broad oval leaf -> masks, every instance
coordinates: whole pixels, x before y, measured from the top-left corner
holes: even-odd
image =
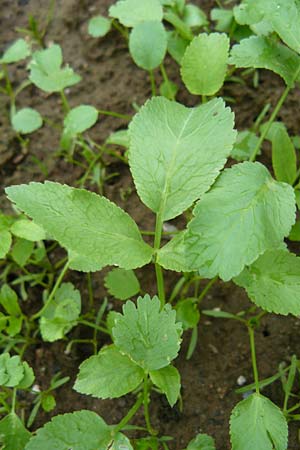
[[[232,446],[232,450],[287,450],[288,428],[286,420],[281,410],[267,398],[259,394],[252,394],[251,396],[237,404],[232,412],[230,420],[230,433]]]
[[[64,247],[68,250],[70,257],[70,267],[76,270],[89,271],[99,270],[106,265],[117,265],[126,269],[132,269],[145,265],[151,260],[152,248],[145,243],[133,219],[121,209],[107,199],[96,194],[82,189],[78,189],[52,182],[32,183],[28,185],[12,186],[6,189],[7,196],[12,201]]]
[[[113,335],[115,344],[120,350],[126,354],[141,367],[147,370],[157,370],[169,365],[172,360],[177,357],[181,342],[180,337],[182,331],[180,325],[176,321],[176,312],[167,304],[161,311],[161,303],[157,296],[151,299],[148,294],[143,297],[139,297],[137,301],[137,306],[131,301],[127,301],[123,308],[123,314],[118,314],[115,320],[115,325],[113,329]]]
[[[28,57],[30,55],[31,51],[29,43],[24,39],[18,39],[8,48],[0,59],[0,64],[2,63],[7,64],[17,62]]]
[[[29,79],[38,87],[46,92],[59,92],[69,86],[71,86],[77,83],[81,80],[81,77],[74,73],[73,69],[68,66],[61,68],[62,62],[62,51],[59,45],[55,44],[46,49],[34,52],[32,59],[29,65],[30,73]]]
[[[229,50],[229,39],[225,34],[215,33],[208,34],[203,33],[193,39],[193,40],[186,50],[181,65],[181,74],[183,81],[187,88],[192,94],[199,95],[214,95],[222,86],[226,75]]]
[[[24,448],[31,436],[31,433],[27,430],[18,416],[13,412],[10,413],[0,421],[0,441],[1,447],[5,450],[24,450]]]
[[[224,171],[210,191],[202,196],[194,211],[194,217],[190,223],[184,241],[186,258],[190,267],[200,271],[201,276],[212,278],[218,274],[225,282],[239,274],[245,266],[249,265],[268,249],[278,248],[284,237],[289,235],[291,227],[295,221],[295,198],[293,190],[289,185],[275,181],[264,166],[259,163],[244,162]]]
[[[112,21],[107,18],[100,15],[101,16],[96,16],[90,19],[88,26],[88,33],[92,36],[96,38],[105,36],[110,30],[111,28],[111,22]]]
[[[138,280],[136,276],[132,270],[126,270],[118,268],[113,268],[105,277],[104,282],[105,286],[111,295],[118,299],[122,300],[126,300],[130,298],[139,293],[140,289],[140,285]]]
[[[172,408],[179,398],[181,385],[180,379],[180,375],[177,369],[173,365],[169,365],[165,367],[154,371],[150,371],[150,378],[154,385],[156,385],[166,396],[169,403]]]
[[[139,0],[119,0],[109,8],[109,14],[110,16],[118,19],[124,26],[129,27],[134,27],[142,22],[149,21],[161,21],[163,17],[163,10],[159,0],[143,0],[142,2]]]
[[[26,446],[24,450],[64,450],[68,449],[77,450],[106,450],[112,440],[110,427],[94,412],[85,410],[74,412],[56,416],[37,431],[36,435],[32,437]]]
[[[38,225],[31,221],[24,219],[20,219],[15,222],[12,226],[10,230],[12,234],[19,237],[33,242],[42,240],[46,239],[46,235],[44,230]]]
[[[214,439],[210,436],[206,434],[198,434],[188,445],[186,449],[187,450],[216,450]]]
[[[78,392],[95,397],[104,399],[109,398],[118,398],[136,389],[143,380],[144,373],[143,369],[133,362],[128,356],[121,354],[115,346],[110,346],[102,349],[98,354],[87,359],[80,365],[74,389]]]
[[[298,316],[300,315],[300,258],[295,255],[284,250],[268,251],[261,256],[249,267],[244,269],[244,271],[233,281],[237,284],[245,288],[251,300],[257,305],[266,311],[284,315],[291,314]]]
[[[237,45],[232,48],[229,63],[233,64],[237,67],[243,67],[262,68],[270,70],[276,73],[284,79],[285,83],[289,86],[293,86],[295,80],[294,78],[300,64],[300,58],[296,53],[285,46],[269,38],[258,36],[251,36],[250,38],[244,39]]]
[[[22,134],[28,134],[33,132],[40,128],[43,124],[43,120],[39,112],[31,108],[23,108],[16,113],[12,118],[12,125],[15,131]]]
[[[133,120],[129,128],[131,143],[129,153],[129,163],[136,187],[141,200],[153,211],[160,214],[163,220],[168,220],[177,216],[185,210],[209,188],[218,175],[230,153],[236,135],[233,129],[233,114],[230,109],[225,107],[223,100],[215,99],[205,104],[195,108],[189,108],[161,97],[157,97],[147,101]]]
[[[142,22],[134,27],[130,34],[129,43],[129,49],[132,57],[137,66],[149,71],[154,69],[161,64],[165,56],[167,48],[167,35],[162,23],[157,21],[151,21],[147,22]]]
[[[74,136],[79,133],[81,133],[92,127],[97,121],[98,117],[98,112],[96,108],[92,106],[88,105],[81,105],[71,109],[66,116],[64,120],[64,124],[65,130],[69,135]]]

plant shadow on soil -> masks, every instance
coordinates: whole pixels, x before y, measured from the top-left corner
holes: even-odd
[[[235,393],[238,376],[243,375],[249,384],[253,380],[247,330],[238,322],[212,318],[202,315],[199,327],[198,347],[188,362],[185,358],[190,335],[185,335],[181,353],[175,363],[182,376],[183,411],[169,407],[163,397],[153,393],[151,405],[153,426],[163,435],[173,436],[170,449],[182,450],[198,432],[206,432],[215,438],[218,450],[230,449],[228,423],[231,410],[242,397]],[[115,31],[100,41],[87,36],[87,21],[93,14],[105,14],[113,0],[58,0],[54,16],[46,36],[46,42],[55,41],[63,47],[64,60],[83,76],[83,81],[70,89],[69,98],[72,106],[82,103],[127,114],[133,114],[132,103],[142,104],[151,94],[147,73],[137,68],[130,59],[126,44]],[[45,176],[33,160],[33,156],[39,159],[47,169],[49,179],[73,185],[81,174],[81,169],[54,157],[60,136],[47,126],[32,135],[28,152],[22,152],[10,129],[7,99],[0,98],[0,142],[1,208],[11,211],[3,195],[3,188],[9,185],[44,180]],[[53,414],[89,409],[97,412],[110,424],[118,422],[131,406],[133,399],[130,395],[119,399],[102,401],[78,394],[72,388],[80,362],[92,354],[92,347],[76,346],[70,355],[65,354],[66,340],[51,344],[40,342],[37,347],[29,349],[25,357],[33,366],[38,384],[43,388],[47,388],[51,377],[59,370],[63,376],[71,376],[71,381],[56,392],[57,407]],[[293,354],[299,352],[300,321],[296,318],[268,315],[263,319],[261,328],[256,333],[257,356],[260,379],[276,373],[279,362],[288,362]],[[245,87],[235,83],[227,83],[222,94],[237,99],[232,106],[236,114],[236,125],[239,131],[250,126],[266,103],[275,104],[284,87],[280,78],[261,70],[258,89],[254,89],[251,78],[247,79]],[[154,230],[153,215],[144,207],[136,196],[128,167],[113,163],[108,170],[120,173],[106,185],[105,194],[132,215],[142,229]],[[0,23],[5,24],[0,30],[1,50],[16,38],[15,27],[25,27],[29,13],[42,20],[47,13],[48,0],[1,0]],[[230,283],[217,283],[203,301],[203,309],[218,307],[226,311],[237,312],[249,307],[249,302],[243,290]],[[31,86],[20,95],[19,105],[36,107],[43,115],[55,121],[62,114],[60,100],[57,95],[48,96]],[[283,120],[292,134],[298,133],[300,93],[297,89],[290,95],[278,118]],[[102,116],[90,135],[98,142],[103,142],[112,131],[126,127],[124,120]],[[153,267],[147,267],[137,271],[143,290],[155,295],[155,281]],[[88,299],[85,276],[71,271],[67,276],[81,291],[83,301]],[[92,281],[98,307],[106,293],[103,287],[103,274],[95,274]],[[280,382],[276,383],[262,392],[278,404],[282,404],[283,398]],[[30,300],[26,307],[32,312],[37,310],[41,302],[41,292],[35,288],[30,291]],[[289,450],[299,448],[297,422],[290,425]],[[24,76],[24,64],[19,64],[9,70],[16,85]],[[179,82],[178,67],[167,59],[167,69],[171,79]],[[191,107],[199,100],[183,91],[177,99]],[[40,426],[51,418],[51,414],[41,413],[32,428]],[[215,4],[211,1],[193,0],[208,12]],[[88,337],[89,330],[77,328],[70,337]],[[178,278],[176,274],[168,273],[166,284],[171,288]],[[269,165],[270,155],[266,147],[263,161]],[[139,425],[143,424],[142,412],[133,421]],[[114,307],[121,308],[120,304],[109,300]],[[129,193],[124,198],[121,191]],[[293,251],[300,253],[296,245]]]

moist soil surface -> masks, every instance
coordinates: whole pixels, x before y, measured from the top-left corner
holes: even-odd
[[[181,352],[175,363],[182,376],[182,407],[170,408],[163,396],[153,393],[150,409],[153,425],[161,435],[174,437],[169,444],[171,450],[182,450],[197,433],[204,432],[214,436],[218,450],[229,450],[229,418],[232,408],[243,397],[236,393],[238,377],[243,376],[250,384],[253,380],[249,343],[247,329],[239,322],[221,319],[214,319],[202,314],[199,326],[199,334],[197,346],[191,360],[185,360],[191,334],[185,333]],[[82,81],[67,91],[71,106],[90,103],[99,109],[115,111],[125,114],[134,114],[133,103],[140,105],[152,95],[148,74],[135,66],[129,55],[126,42],[116,30],[102,39],[93,39],[87,35],[87,19],[96,14],[105,14],[114,0],[57,0],[53,18],[45,35],[45,43],[56,42],[62,46],[65,60],[82,76]],[[59,144],[59,131],[47,125],[30,136],[30,143],[25,150],[15,138],[9,124],[7,99],[2,96],[0,103],[0,139],[1,209],[10,212],[10,207],[3,194],[4,186],[48,179],[76,186],[83,170],[56,154]],[[71,380],[56,392],[57,408],[51,413],[41,413],[32,426],[33,430],[50,420],[52,415],[84,409],[96,411],[110,424],[118,423],[135,400],[129,395],[120,399],[103,401],[76,393],[72,388],[80,363],[92,353],[92,346],[74,345],[71,354],[64,353],[68,341],[59,341],[53,344],[40,342],[28,349],[24,358],[34,367],[36,382],[42,389],[46,389],[52,376],[59,371],[64,376],[69,376]],[[288,364],[293,353],[299,356],[300,321],[296,318],[268,315],[262,319],[260,328],[256,333],[257,357],[260,379],[276,374],[280,362]],[[230,104],[236,115],[236,126],[240,131],[251,126],[266,103],[274,105],[284,89],[281,79],[261,70],[257,89],[253,87],[253,77],[244,78],[245,84],[227,82],[221,95],[236,100]],[[136,195],[128,167],[111,157],[107,170],[108,175],[116,174],[104,184],[104,194],[131,214],[142,229],[153,230],[154,216],[145,208]],[[0,17],[0,51],[17,38],[16,28],[26,28],[29,14],[33,14],[40,23],[44,23],[48,10],[48,0],[1,0]],[[202,309],[211,309],[217,307],[230,312],[238,312],[251,306],[244,291],[233,284],[217,282],[203,300]],[[21,93],[17,105],[35,107],[50,121],[57,123],[62,119],[62,105],[59,95],[46,95],[32,86]],[[292,135],[299,133],[300,103],[300,92],[296,88],[288,98],[277,119],[284,121]],[[102,144],[110,133],[127,126],[126,120],[102,116],[90,134],[97,143]],[[155,280],[153,267],[146,267],[136,272],[144,291],[155,294]],[[95,273],[92,278],[96,307],[100,306],[107,293],[103,287],[103,274]],[[88,302],[86,275],[71,271],[66,278],[79,287],[84,303]],[[36,287],[28,290],[29,298],[25,307],[27,312],[36,312],[41,304],[42,291]],[[263,390],[264,394],[280,405],[284,402],[280,381]],[[25,76],[24,63],[9,67],[11,79],[16,87]],[[298,423],[290,423],[289,449],[299,449]],[[177,100],[191,107],[200,100],[181,89]],[[170,79],[180,83],[178,67],[167,58],[166,65]],[[68,338],[87,338],[91,332],[80,326],[69,334]],[[166,275],[166,286],[170,290],[178,279],[178,274],[170,273]],[[193,0],[207,12],[216,5],[211,1]],[[270,166],[270,149],[265,146],[262,160]],[[109,297],[109,306],[120,310],[121,305]],[[135,424],[144,425],[141,411],[134,419]],[[27,415],[34,397],[30,396],[25,411]],[[97,191],[97,185],[87,184],[87,188]],[[104,338],[99,336],[99,349],[105,342]],[[184,221],[178,220],[175,225],[184,226]],[[299,247],[293,246],[293,251],[299,254]],[[157,81],[162,80],[157,72]]]

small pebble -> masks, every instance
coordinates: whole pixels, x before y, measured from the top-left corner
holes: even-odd
[[[237,383],[239,386],[243,386],[246,382],[247,381],[245,377],[242,375],[240,375],[237,379]]]

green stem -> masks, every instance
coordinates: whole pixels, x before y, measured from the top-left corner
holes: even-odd
[[[278,114],[291,89],[292,85],[286,87],[278,101],[272,113],[270,118],[265,127],[253,151],[249,160],[250,162],[254,162],[262,144],[269,131],[271,126]],[[296,80],[300,72],[300,64],[297,70],[294,75],[293,80],[294,81]]]
[[[286,414],[289,414],[299,408],[300,408],[300,402],[298,402],[298,403],[294,405],[294,406],[289,409],[286,410]]]
[[[155,268],[157,285],[158,295],[161,302],[161,306],[163,307],[165,303],[165,296],[164,281],[162,267],[155,261]],[[157,251],[160,247],[161,240],[162,234],[163,222],[162,217],[160,213],[157,213],[156,218],[155,234],[154,239],[154,250]]]
[[[148,374],[145,374],[144,381],[143,395],[144,413],[146,425],[148,431],[151,436],[152,434],[152,436],[157,434],[156,430],[153,429],[151,425],[149,410],[149,389]]]
[[[207,98],[206,95],[202,95],[202,104],[205,104],[207,102]]]
[[[217,275],[216,277],[215,277],[209,281],[209,282],[205,287],[200,294],[198,298],[198,303],[200,303],[206,295],[208,292],[218,279]]]
[[[15,388],[13,389],[12,398],[11,413],[15,413],[16,405],[16,401],[17,389]]]
[[[70,110],[70,107],[67,99],[65,95],[64,90],[61,90],[60,93],[63,106],[65,114],[66,112],[67,114]]]
[[[163,79],[167,86],[169,98],[173,100],[175,99],[174,95],[173,94],[169,78],[166,71],[164,64],[162,63],[160,66],[160,68]]]
[[[93,288],[92,285],[92,276],[90,272],[88,272],[87,275],[87,280],[88,292],[90,307],[93,308],[94,304]]]
[[[137,412],[142,405],[144,400],[143,395],[140,394],[134,404],[123,419],[115,426],[113,431],[114,435],[115,435],[124,428],[127,424]]]
[[[114,117],[119,118],[130,121],[132,118],[132,116],[119,113],[111,111],[103,110],[98,110],[99,115],[100,114]]]
[[[254,335],[254,331],[252,327],[250,326],[248,326],[249,337],[250,339],[251,355],[252,363],[254,379],[256,392],[258,394],[260,393],[259,386],[259,381],[257,365],[256,357],[255,342]]]
[[[31,317],[31,321],[36,319],[40,317],[48,307],[49,305],[52,301],[64,277],[69,267],[69,261],[67,261],[62,270],[47,300],[41,310],[39,311]]]
[[[110,334],[106,328],[100,326],[86,320],[82,319],[80,319],[78,323],[85,325],[94,329],[102,332],[106,334],[110,335]]]
[[[149,74],[151,85],[152,96],[156,96],[156,86],[154,74],[153,70],[151,70],[150,69]]]

